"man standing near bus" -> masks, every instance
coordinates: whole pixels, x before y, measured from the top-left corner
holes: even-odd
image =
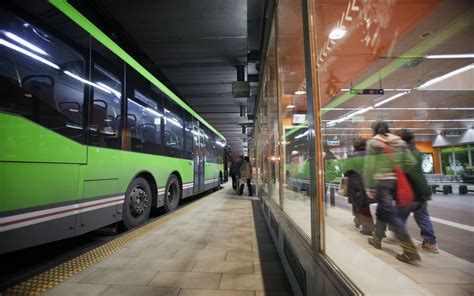
[[[249,192],[249,196],[253,196],[253,190],[251,182],[252,176],[252,168],[249,157],[247,155],[240,167],[240,176],[243,182],[244,179],[247,184],[248,192]],[[242,195],[244,190],[245,182],[240,185],[239,195]]]

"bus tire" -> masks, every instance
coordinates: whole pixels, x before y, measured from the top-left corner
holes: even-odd
[[[179,204],[181,196],[181,186],[179,181],[176,175],[172,174],[169,178],[166,187],[164,202],[164,207],[166,212],[172,211],[173,210],[177,208]]]
[[[138,177],[133,180],[130,184],[127,190],[123,206],[123,223],[126,228],[130,229],[144,223],[148,219],[151,208],[152,200],[152,194],[150,186],[144,178]]]

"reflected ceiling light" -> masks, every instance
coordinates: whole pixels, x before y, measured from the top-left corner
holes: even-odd
[[[330,32],[329,37],[330,39],[334,40],[341,39],[347,32],[346,30],[340,27],[336,27]]]
[[[9,38],[13,40],[34,51],[44,55],[48,55],[45,51],[29,42],[18,36],[14,34],[9,32],[5,32],[5,35]]]
[[[101,86],[97,84],[82,78],[66,70],[62,72],[66,73],[65,74],[77,80],[86,84],[88,84],[97,88],[107,93],[111,94],[112,92],[107,89],[106,88]]]
[[[444,80],[472,69],[474,68],[474,64],[469,64],[471,65],[468,65],[448,73],[438,77],[430,80],[424,83],[417,88],[418,89],[422,89],[427,87]]]
[[[35,54],[27,50],[16,45],[5,40],[0,38],[0,45],[3,45],[9,48],[19,52],[30,57],[47,65],[56,69],[59,69],[59,66]]]
[[[108,90],[114,94],[119,98],[121,97],[121,93],[118,91],[117,91],[109,86],[101,82],[97,82],[97,84]]]
[[[474,119],[409,119],[405,120],[401,119],[387,119],[384,121],[391,122],[474,122]],[[337,123],[341,122],[345,120],[345,118],[340,118],[342,119],[334,120],[322,120],[323,122],[327,122],[327,125],[331,124],[331,122],[335,122]],[[377,120],[373,119],[355,119],[352,121],[357,122],[373,122]]]
[[[226,144],[217,140],[215,143],[222,147],[225,147]]]
[[[410,93],[408,92],[401,92],[403,93],[399,93],[388,98],[374,105],[375,108],[380,106],[391,101],[396,99],[404,95]]]
[[[286,106],[287,109],[291,109],[296,108],[296,106],[292,104],[290,104]]]
[[[385,88],[387,89],[382,89],[387,92],[404,91],[410,91],[413,89],[405,88]],[[347,89],[344,88],[340,90],[344,92],[349,92],[350,90],[351,89]]]
[[[425,55],[424,58],[427,59],[457,59],[470,58],[474,58],[474,54],[472,53],[470,54],[447,54],[429,55]]]
[[[302,95],[306,94],[306,92],[301,90],[298,90],[297,92],[296,90],[294,94],[297,95]]]

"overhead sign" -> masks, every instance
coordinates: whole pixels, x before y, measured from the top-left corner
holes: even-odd
[[[336,139],[332,140],[327,140],[327,145],[330,146],[340,146],[340,140]]]
[[[357,95],[384,95],[384,89],[355,89],[351,88],[350,90],[350,94]]]
[[[450,131],[445,131],[445,136],[448,137],[458,137],[462,135],[462,131],[458,130],[454,130]]]
[[[306,114],[300,114],[297,113],[293,114],[292,118],[292,122],[294,125],[297,124],[301,124],[306,122]]]

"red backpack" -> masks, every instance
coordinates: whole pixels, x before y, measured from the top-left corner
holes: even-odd
[[[382,142],[385,151],[387,155],[392,161],[394,166],[394,170],[396,177],[396,194],[395,199],[397,204],[401,206],[406,206],[410,204],[410,203],[414,201],[414,193],[410,183],[406,175],[401,168],[396,162],[390,150],[386,144]]]

